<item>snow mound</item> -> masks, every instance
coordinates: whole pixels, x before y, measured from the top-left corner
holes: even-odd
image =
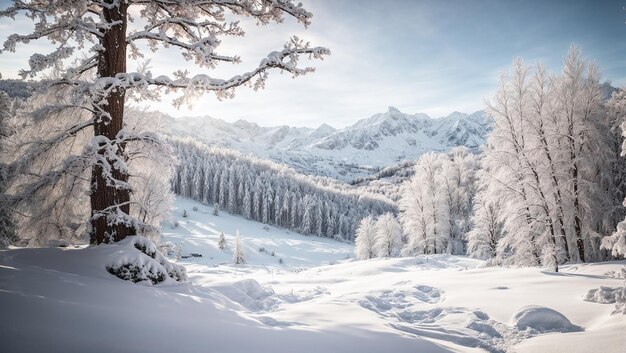
[[[107,271],[118,278],[136,283],[155,284],[170,280],[182,282],[187,280],[185,269],[181,266],[169,262],[157,249],[153,242],[141,236],[130,236],[115,244],[122,248],[119,255],[110,260],[106,265]]]
[[[624,288],[614,288],[602,286],[598,289],[592,289],[587,292],[583,299],[586,301],[598,303],[603,304],[611,304],[616,303],[618,295],[619,296]]]
[[[255,312],[266,312],[274,310],[283,302],[277,298],[274,291],[271,287],[264,287],[255,280],[253,279],[245,279],[216,289],[231,300],[241,305],[250,311]]]
[[[564,315],[557,311],[546,307],[531,305],[522,308],[514,315],[513,320],[515,328],[519,330],[531,330],[540,333],[545,333],[558,332],[562,333],[569,332],[576,332],[583,331],[583,328],[572,324]]]

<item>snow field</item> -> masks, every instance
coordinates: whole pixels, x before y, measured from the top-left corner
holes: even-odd
[[[3,314],[0,336],[4,348],[11,352],[180,352],[359,352],[592,352],[621,353],[625,345],[626,316],[615,312],[615,304],[588,301],[590,291],[622,287],[624,280],[619,274],[626,261],[563,266],[559,274],[536,268],[486,268],[484,262],[466,257],[442,255],[355,261],[345,257],[353,252],[353,245],[323,238],[304,236],[223,213],[213,217],[211,208],[180,198],[176,203],[175,219],[164,226],[165,240],[183,244],[183,256],[196,251],[203,256],[184,258],[177,262],[185,267],[190,283],[168,281],[154,285],[148,281],[135,284],[115,278],[105,268],[129,248],[121,243],[89,248],[54,248],[16,249],[0,252],[0,309]],[[223,231],[229,245],[239,229],[246,254],[246,265],[234,265],[229,247],[222,251],[217,247],[217,236]],[[188,217],[182,217],[182,209],[187,209]]]

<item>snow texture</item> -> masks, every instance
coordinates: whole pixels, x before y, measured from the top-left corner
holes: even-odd
[[[508,268],[486,267],[484,261],[461,256],[437,255],[353,261],[344,257],[353,253],[353,245],[324,238],[304,236],[230,215],[227,211],[213,217],[210,207],[184,199],[177,199],[173,223],[164,223],[165,240],[182,248],[182,254],[200,253],[202,257],[183,258],[176,263],[185,267],[189,282],[165,281],[155,285],[138,285],[112,277],[104,267],[119,256],[142,254],[134,246],[114,244],[83,248],[31,248],[0,251],[0,309],[3,314],[0,331],[3,350],[14,352],[60,351],[67,352],[253,352],[267,353],[370,352],[514,352],[525,353],[552,352],[587,353],[601,345],[603,353],[621,353],[625,344],[626,319],[613,313],[615,307],[584,301],[580,296],[590,288],[622,286],[624,280],[614,275],[624,266],[624,261],[589,264],[563,265],[558,275],[535,268]],[[238,228],[248,256],[245,266],[231,264],[231,243]],[[216,241],[222,231],[229,245],[222,251]],[[182,218],[182,209],[193,210],[194,205],[199,208]],[[539,306],[538,310],[517,310],[530,305]],[[572,322],[586,330],[574,330]],[[104,336],[96,328],[107,329]],[[518,314],[519,320],[510,322]]]

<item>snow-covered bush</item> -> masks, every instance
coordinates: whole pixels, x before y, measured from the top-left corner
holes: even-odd
[[[613,304],[617,302],[617,297],[622,294],[623,288],[613,288],[604,286],[600,286],[598,289],[592,289],[587,292],[587,294],[582,298],[586,301],[598,303],[603,304]]]
[[[217,203],[215,203],[213,207],[213,214],[214,216],[218,216],[219,214],[219,204]]]
[[[135,283],[148,281],[153,284],[163,282],[169,279],[175,281],[182,282],[187,280],[186,272],[184,267],[170,263],[158,250],[154,243],[142,236],[129,236],[116,245],[126,248],[122,254],[106,266],[107,271],[119,278],[125,280]]]

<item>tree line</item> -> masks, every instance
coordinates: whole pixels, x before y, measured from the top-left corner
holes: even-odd
[[[209,147],[189,138],[172,138],[168,141],[173,147],[178,160],[172,180],[172,188],[175,193],[209,205],[216,204],[222,209],[249,219],[275,225],[310,235],[314,235],[352,241],[359,221],[369,215],[376,215],[388,212],[398,212],[395,204],[383,197],[362,192],[352,187],[327,178],[305,176],[286,166],[226,149]]]

